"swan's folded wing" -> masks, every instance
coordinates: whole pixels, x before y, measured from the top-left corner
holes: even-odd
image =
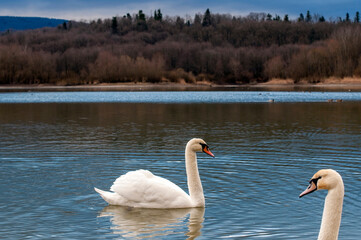
[[[138,171],[133,171],[119,177],[112,185],[111,190],[117,193],[129,201],[141,204],[144,203],[155,203],[154,207],[158,207],[156,205],[158,202],[162,208],[162,205],[171,205],[175,207],[179,207],[178,205],[185,203],[190,203],[190,199],[189,195],[185,193],[182,189],[173,183],[168,180],[154,175],[150,172],[146,170],[136,170]]]

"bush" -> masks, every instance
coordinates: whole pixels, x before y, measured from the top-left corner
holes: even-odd
[[[196,81],[196,79],[192,73],[188,73],[183,70],[184,69],[179,68],[178,69],[169,71],[165,74],[166,79],[170,80],[172,82],[181,82],[183,81],[187,83],[195,83]]]

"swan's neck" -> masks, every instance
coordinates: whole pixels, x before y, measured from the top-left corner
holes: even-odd
[[[339,229],[341,221],[342,209],[344,193],[344,188],[343,184],[339,184],[336,188],[329,190],[325,200],[324,208],[321,226],[318,238],[318,240],[337,240],[338,238]]]
[[[196,153],[187,146],[186,149],[185,153],[186,165],[187,178],[189,193],[191,199],[195,207],[201,207],[205,206],[205,202],[202,185],[201,182],[198,170]]]

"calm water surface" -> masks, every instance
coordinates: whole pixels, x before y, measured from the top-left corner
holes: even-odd
[[[197,92],[193,91],[179,92],[157,92],[152,92],[42,92],[0,93],[0,103],[76,103],[111,102],[142,103],[217,103],[264,102],[271,100],[278,102],[325,102],[332,99],[333,100],[341,99],[345,101],[361,101],[361,92],[297,92],[275,91],[270,92],[254,91],[217,91],[211,92],[207,91]]]
[[[323,93],[289,93],[273,103],[267,103],[269,97],[256,101],[257,96],[264,96],[271,93],[253,93],[235,102],[234,93],[210,93],[206,95],[173,93],[151,94],[146,97],[143,92],[119,94],[105,93],[74,94],[47,93],[43,95],[35,93],[0,93],[0,100],[0,223],[0,239],[11,239],[175,239],[316,239],[323,210],[323,202],[326,192],[318,191],[299,200],[298,195],[307,187],[309,178],[320,168],[333,168],[343,176],[346,191],[339,239],[358,239],[361,234],[360,224],[361,220],[359,194],[361,186],[361,96],[345,93],[324,97]],[[204,154],[198,154],[199,169],[206,198],[206,209],[152,210],[109,206],[94,192],[93,186],[107,190],[119,175],[141,168],[150,170],[155,174],[167,178],[187,190],[184,162],[184,150],[186,142],[193,137],[200,137],[206,140],[216,158],[211,158]],[[326,103],[327,98],[343,98],[343,103]],[[221,94],[227,99],[222,101]]]

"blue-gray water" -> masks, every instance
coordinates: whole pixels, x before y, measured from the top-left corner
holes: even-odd
[[[317,239],[326,191],[318,191],[299,199],[298,195],[307,187],[309,178],[320,168],[333,168],[343,176],[346,191],[339,239],[359,239],[361,232],[359,225],[361,221],[359,194],[361,186],[361,93],[320,93],[218,92],[175,92],[147,93],[106,92],[56,93],[0,93],[0,239],[134,239],[141,238],[164,239],[301,239]],[[192,137],[201,137],[207,141],[216,158],[211,158],[204,154],[198,154],[199,169],[206,198],[205,212],[199,209],[165,210],[143,210],[109,206],[93,191],[93,186],[107,190],[116,178],[130,170],[147,169],[160,176],[167,178],[186,190],[187,186],[184,165],[184,150],[186,142]],[[344,99],[343,103],[327,103],[331,99]],[[268,103],[269,98],[275,99],[276,103]]]
[[[145,103],[232,103],[236,103],[267,102],[271,100],[278,102],[325,102],[331,99],[335,101],[341,99],[345,101],[361,101],[361,92],[297,92],[275,91],[271,92],[257,91],[217,91],[211,92],[207,91],[195,92],[197,91],[175,92],[107,92],[41,92],[1,93],[0,103],[76,103],[112,102]]]

